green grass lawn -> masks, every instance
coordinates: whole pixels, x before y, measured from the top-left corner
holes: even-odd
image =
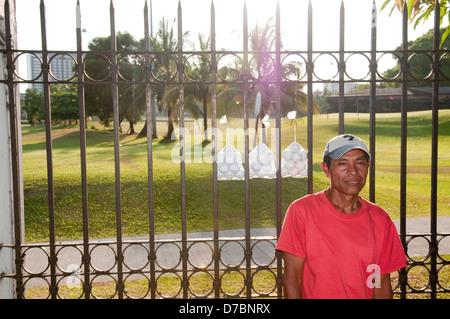
[[[54,126],[52,131],[56,216],[56,240],[70,240],[82,238],[81,173],[80,164],[79,131],[77,126]],[[91,238],[114,237],[116,233],[114,177],[114,147],[112,131],[101,128],[90,121],[87,132],[87,166],[89,202],[89,230]],[[43,125],[31,126],[23,125],[24,200],[25,204],[25,236],[27,242],[48,241],[47,169],[45,143],[45,130]],[[147,154],[146,138],[122,134],[120,140],[123,236],[148,234],[149,228]],[[419,112],[408,115],[408,142],[407,217],[430,216],[431,118],[431,112]],[[400,115],[396,114],[377,114],[376,161],[376,203],[385,208],[393,219],[399,218],[400,190]],[[153,153],[155,233],[176,233],[181,231],[180,165],[171,160],[172,150],[176,143],[163,143],[153,140]],[[203,161],[202,163],[186,163],[186,176],[187,231],[213,230],[212,165]],[[244,181],[218,181],[219,229],[243,228],[245,224]],[[271,227],[276,225],[276,180],[252,179],[250,185],[251,227]],[[450,110],[441,110],[439,114],[439,145],[438,216],[450,215],[450,138]],[[328,180],[320,170],[320,162],[326,142],[338,132],[338,120],[336,116],[319,115],[314,118],[313,147],[314,191],[328,187]],[[282,178],[282,206],[283,214],[291,202],[307,193],[306,179]],[[367,115],[347,114],[344,131],[359,136],[369,142],[369,119]],[[282,134],[282,150],[294,141],[294,127],[283,121]],[[307,149],[306,120],[299,120],[297,131],[297,141]],[[166,132],[166,123],[158,122],[159,137]],[[243,127],[243,120],[234,120],[228,124],[237,128]],[[195,122],[190,121],[186,123],[193,136]],[[201,136],[194,136],[193,145],[201,145]],[[368,185],[361,194],[368,199]],[[137,127],[138,132],[144,123]],[[249,143],[253,146],[252,136]],[[242,145],[239,139],[235,143]],[[254,127],[253,119],[250,126]]]

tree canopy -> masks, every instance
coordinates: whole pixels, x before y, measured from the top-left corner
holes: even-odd
[[[410,84],[411,87],[424,87],[431,86],[431,82],[420,81],[428,78],[432,71],[432,63],[433,35],[434,31],[430,30],[425,34],[413,41],[408,41],[408,49],[413,52],[408,54],[408,68]],[[401,63],[400,56],[396,56],[397,60],[397,66],[387,70],[382,76],[388,79],[393,79],[400,74],[400,65]],[[441,72],[440,76],[444,75],[449,78],[450,72],[450,57],[446,55],[441,58]],[[395,82],[387,82],[386,87],[399,87],[401,83]],[[447,47],[450,47],[450,37],[442,44]],[[443,86],[450,86],[450,82],[443,82],[439,83]],[[396,48],[396,52],[403,50],[401,45]],[[441,34],[445,33],[445,28],[440,29]]]
[[[408,12],[408,17],[411,22],[414,22],[414,29],[422,22],[426,21],[432,16],[435,9],[436,0],[393,0],[394,4],[392,5],[391,10],[391,14],[396,7],[402,13],[404,9],[406,4]],[[450,21],[450,4],[448,0],[439,0],[440,6],[440,26],[442,26],[445,20],[446,22]],[[442,48],[447,37],[450,32],[450,23],[445,29],[441,37],[441,48]],[[385,0],[380,10],[380,11],[384,9],[392,0]]]

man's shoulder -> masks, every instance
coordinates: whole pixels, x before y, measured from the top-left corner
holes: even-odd
[[[291,203],[290,208],[294,210],[307,210],[312,209],[321,203],[321,192],[318,193],[308,194],[301,197],[297,199]]]
[[[363,201],[364,201],[368,211],[371,215],[372,217],[377,218],[384,220],[391,220],[390,216],[389,215],[386,211],[385,209],[384,209],[380,206],[372,202],[361,197]]]
[[[295,200],[292,204],[293,205],[302,205],[306,203],[310,203],[310,202],[319,200],[322,192],[317,192],[319,193],[308,194]]]

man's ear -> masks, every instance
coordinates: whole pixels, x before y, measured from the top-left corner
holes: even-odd
[[[328,166],[325,162],[322,162],[321,165],[321,167],[323,171],[327,177],[330,177],[330,172]]]

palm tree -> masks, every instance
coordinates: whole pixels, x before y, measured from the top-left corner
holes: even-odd
[[[178,108],[177,104],[178,100],[177,90],[177,86],[170,83],[177,74],[177,61],[176,52],[178,47],[178,43],[173,28],[175,22],[175,18],[169,28],[169,22],[163,17],[160,21],[158,31],[154,38],[152,40],[153,50],[156,52],[162,52],[155,56],[152,62],[154,66],[153,73],[159,83],[152,86],[152,94],[156,99],[156,103],[160,112],[167,110],[168,128],[167,133],[163,140],[166,141],[171,140],[171,137],[174,130],[174,121],[176,120],[178,113]],[[146,136],[146,126],[145,125],[139,136]],[[189,33],[185,32],[182,37],[185,38]]]
[[[204,132],[205,133],[204,140],[207,141],[208,113],[211,102],[211,86],[208,84],[203,84],[201,83],[210,80],[210,54],[203,54],[198,56],[196,60],[186,65],[187,69],[187,74],[189,78],[199,82],[194,85],[189,85],[185,90],[186,99],[185,103],[191,115],[194,119],[198,119],[200,116],[203,118]],[[210,44],[210,37],[206,38],[203,34],[199,33],[198,38],[200,49],[203,52],[208,51]]]
[[[251,107],[255,107],[256,98],[259,92],[261,98],[261,102],[259,110],[250,110],[256,113],[256,128],[258,125],[258,121],[266,115],[276,111],[275,98],[277,94],[275,84],[276,79],[275,66],[275,61],[273,55],[276,37],[275,34],[275,27],[270,19],[263,28],[257,24],[251,31],[249,36],[250,46],[252,53],[252,57],[249,62],[250,73],[255,80],[249,82],[249,98]],[[289,112],[295,110],[300,116],[307,115],[307,95],[302,91],[303,85],[294,81],[283,81],[281,84],[281,115],[284,116]],[[242,87],[236,85],[232,85],[224,88],[218,95],[217,98],[218,109],[231,113],[242,112],[239,106],[243,91]],[[286,77],[294,76],[301,72],[299,63],[287,63],[282,66],[282,74]],[[314,101],[314,112],[320,112],[320,108]]]

